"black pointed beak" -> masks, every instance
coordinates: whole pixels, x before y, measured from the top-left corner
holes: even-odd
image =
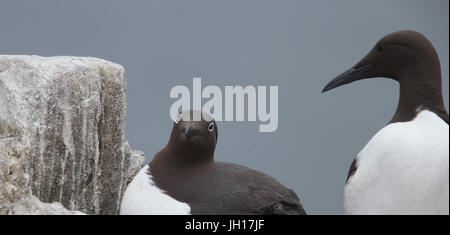
[[[371,65],[365,65],[358,68],[351,68],[341,74],[332,80],[323,88],[322,93],[343,85],[359,80],[363,78],[363,72],[369,69]]]
[[[187,127],[186,128],[184,132],[185,135],[188,140],[189,140],[198,135],[200,134],[194,129],[192,125],[191,125]]]

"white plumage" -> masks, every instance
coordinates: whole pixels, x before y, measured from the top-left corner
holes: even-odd
[[[121,203],[120,214],[123,215],[189,215],[191,210],[188,204],[180,202],[169,196],[155,185],[150,176],[148,165],[146,165],[135,177],[132,182],[128,185]]]
[[[349,180],[344,190],[344,205],[346,214],[449,214],[449,126],[437,115],[427,110],[423,110],[410,122],[400,122],[389,124],[377,133],[357,156],[357,169],[354,174]]]

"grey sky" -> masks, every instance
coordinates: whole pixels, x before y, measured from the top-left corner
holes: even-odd
[[[214,85],[222,88],[226,85],[279,85],[279,127],[276,133],[258,133],[258,123],[219,122],[219,144],[216,151],[216,159],[245,165],[273,176],[298,193],[306,210],[312,214],[343,214],[342,192],[349,165],[354,157],[371,137],[390,120],[397,104],[399,85],[388,79],[373,79],[348,85],[324,94],[319,93],[323,86],[336,75],[350,67],[369,51],[376,41],[386,34],[403,29],[413,29],[425,34],[436,48],[441,60],[445,101],[448,109],[449,67],[449,0],[362,1],[358,0],[264,1],[258,0],[236,1],[167,1],[114,1],[110,0],[82,1],[42,1],[2,0],[0,7],[0,54],[34,54],[44,56],[62,55],[99,57],[119,63],[125,67],[128,84],[127,138],[133,147],[144,151],[148,161],[167,143],[172,124],[169,118],[169,107],[175,101],[169,98],[170,89],[177,85],[192,86],[192,76],[202,77],[203,86]]]

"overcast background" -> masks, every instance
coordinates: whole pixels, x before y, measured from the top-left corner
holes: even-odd
[[[389,79],[373,79],[348,85],[324,94],[319,92],[330,79],[349,68],[368,52],[377,40],[386,34],[403,29],[413,29],[425,34],[436,48],[441,60],[445,101],[448,109],[449,67],[449,0],[415,1],[336,1],[332,0],[290,1],[207,1],[114,1],[110,0],[44,1],[2,0],[0,4],[0,54],[32,54],[44,56],[68,55],[97,57],[119,63],[125,67],[128,81],[128,108],[126,136],[134,149],[144,150],[148,162],[167,143],[172,123],[169,118],[169,107],[175,100],[168,98],[172,86],[185,85],[192,89],[192,76],[202,77],[203,86],[216,85],[224,91],[224,85],[279,85],[279,127],[276,133],[258,133],[258,123],[219,122],[219,142],[216,152],[216,159],[245,165],[273,176],[297,193],[307,211],[312,214],[343,214],[342,192],[350,163],[371,137],[391,119],[397,105],[399,85]]]

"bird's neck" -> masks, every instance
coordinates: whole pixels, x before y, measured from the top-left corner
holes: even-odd
[[[195,151],[192,151],[174,148],[168,146],[160,151],[155,157],[152,161],[152,164],[163,164],[174,167],[186,167],[193,166],[191,167],[199,166],[208,165],[214,162],[214,158],[213,154],[207,154]]]
[[[449,116],[445,108],[442,93],[440,74],[425,74],[419,77],[414,78],[410,77],[403,79],[399,79],[400,85],[400,97],[396,112],[390,123],[411,121],[415,118],[418,112],[425,109],[433,112],[448,123],[449,121]]]
[[[159,188],[164,186],[162,185],[170,185],[174,183],[184,182],[194,177],[210,170],[214,162],[212,157],[210,161],[195,162],[191,161],[184,156],[175,154],[171,149],[165,148],[158,153],[148,165],[150,169],[151,174]]]

